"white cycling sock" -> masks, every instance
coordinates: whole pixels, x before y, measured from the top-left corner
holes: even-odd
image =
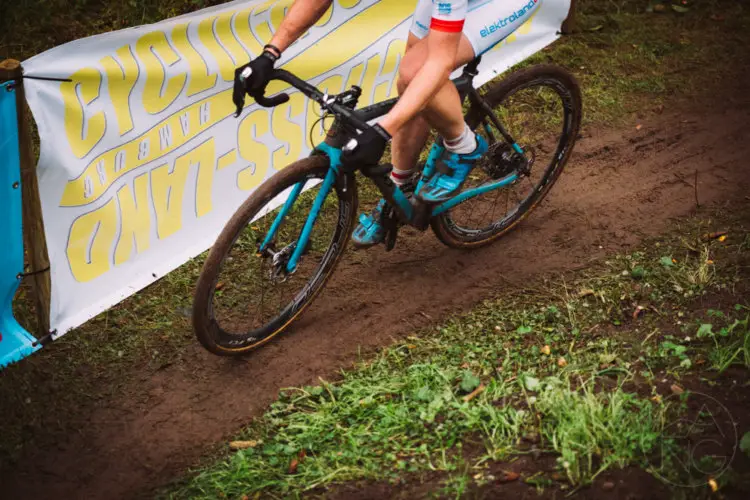
[[[405,184],[412,176],[415,170],[414,168],[407,170],[402,170],[394,167],[390,173],[390,177],[394,184],[401,186]]]
[[[463,133],[459,137],[445,141],[445,145],[447,150],[453,153],[460,154],[467,154],[471,153],[477,148],[477,144],[475,135],[466,123]]]

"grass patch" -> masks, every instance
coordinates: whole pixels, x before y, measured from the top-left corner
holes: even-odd
[[[497,418],[520,418],[521,427],[505,426],[499,435],[483,434],[485,455],[496,459],[509,452],[514,437],[528,427],[527,415],[504,415],[492,405],[497,397],[515,398],[520,388],[512,378],[520,371],[540,380],[551,374],[561,376],[557,357],[589,375],[603,369],[622,368],[652,381],[662,368],[675,377],[704,361],[718,368],[743,364],[745,354],[737,352],[744,326],[736,326],[729,335],[720,335],[722,329],[744,318],[743,311],[724,311],[727,319],[676,317],[682,305],[709,290],[730,291],[736,283],[714,270],[708,258],[680,244],[672,248],[615,258],[605,266],[605,271],[573,283],[557,283],[552,290],[531,291],[532,295],[489,303],[472,316],[444,326],[436,334],[393,349],[379,369],[394,367],[394,359],[431,368],[405,376],[397,383],[390,409],[423,422],[415,409],[427,406],[440,395],[450,395],[426,429],[439,425],[447,412],[461,422],[428,438],[445,440],[434,449],[446,451],[445,462],[441,455],[422,456],[418,469],[459,467],[461,457],[448,445],[482,430],[481,423]],[[668,12],[660,14],[646,12],[646,1],[622,0],[606,3],[583,0],[579,1],[579,30],[523,64],[552,61],[574,69],[583,86],[586,123],[594,125],[622,122],[630,113],[668,104],[732,75],[731,69],[748,45],[750,22],[745,4],[725,1],[692,2],[687,13]],[[70,425],[58,416],[74,414],[77,408],[114,395],[137,373],[150,373],[180,361],[185,350],[195,342],[189,323],[193,290],[202,262],[201,256],[74,331],[39,354],[0,373],[0,394],[4,417],[0,423],[0,461],[12,461],[23,447],[43,447],[55,432],[70,432]],[[0,6],[0,59],[11,57],[23,60],[51,47],[86,36],[155,21],[223,2],[195,0],[104,2],[97,0],[22,0]],[[631,334],[645,354],[621,367],[632,345],[620,338],[587,346],[584,340],[606,328],[620,329],[631,323],[636,307],[653,304]],[[464,408],[461,385],[467,372],[485,385],[485,391]],[[369,454],[344,473],[333,475],[329,481],[371,470],[378,464],[394,463]],[[23,287],[16,302],[18,317],[27,325],[34,324],[27,300],[28,289]],[[398,458],[401,448],[412,454],[424,432],[393,444],[390,452]],[[415,377],[421,377],[433,400],[414,400]],[[207,482],[219,472],[204,472],[205,479],[179,491],[213,491]],[[280,455],[275,487],[279,488],[290,453]],[[669,317],[680,329],[667,333],[658,319]],[[340,405],[324,406],[330,417],[346,414]],[[713,336],[696,336],[702,324],[711,323]],[[327,405],[319,396],[293,403]],[[363,422],[353,422],[352,434],[361,437]],[[319,470],[334,471],[323,467],[336,461],[329,456]],[[662,257],[674,257],[672,267],[661,262]],[[718,346],[727,348],[727,356],[716,354]],[[95,386],[79,383],[82,379],[98,381]],[[747,251],[750,240],[746,237],[740,251]],[[371,188],[363,198],[376,196]],[[718,11],[723,20],[710,19]],[[550,344],[551,355],[541,353]],[[282,422],[286,414],[276,407]],[[491,344],[476,339],[491,337]],[[356,392],[344,394],[354,399]]]
[[[459,497],[478,483],[487,464],[509,460],[521,453],[554,453],[566,489],[588,484],[604,472],[629,466],[651,467],[655,453],[667,464],[683,461],[681,445],[665,435],[665,428],[677,422],[687,407],[660,395],[659,384],[669,379],[674,384],[693,373],[700,357],[711,358],[719,348],[732,350],[746,330],[745,320],[729,320],[747,304],[725,310],[728,331],[709,341],[685,339],[699,327],[689,316],[702,298],[729,292],[740,283],[735,255],[748,256],[738,245],[704,241],[705,226],[695,223],[667,241],[654,242],[631,254],[615,257],[582,275],[562,277],[542,287],[487,302],[466,315],[387,348],[373,359],[363,361],[335,382],[321,380],[318,386],[284,389],[267,413],[238,437],[250,446],[222,458],[163,495],[173,498],[241,498],[245,495],[284,497],[323,492],[328,485],[357,480],[394,481],[405,475],[418,478],[440,472],[448,477],[441,494]],[[559,484],[544,476],[528,479],[541,488]],[[662,467],[659,477],[673,477],[686,472]],[[702,270],[712,258],[714,269],[709,273]],[[737,229],[733,240],[740,240],[744,232]],[[738,354],[732,362],[740,365],[743,358]]]

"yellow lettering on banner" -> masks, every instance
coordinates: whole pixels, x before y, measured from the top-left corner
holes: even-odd
[[[397,77],[396,71],[401,57],[405,52],[406,44],[405,40],[393,40],[388,47],[386,58],[383,68],[380,72],[380,76],[393,75],[390,79],[377,85],[374,94],[374,102],[381,102],[391,97],[395,97],[398,93],[397,85],[394,84]]]
[[[319,104],[311,99],[307,99],[308,107],[305,130],[311,131],[304,136],[310,149],[323,142],[326,136],[326,131],[325,127],[332,125],[332,120],[330,117],[325,124],[322,120],[315,126],[315,122],[319,121],[321,108]],[[342,89],[343,78],[339,75],[333,75],[320,83],[318,87],[321,91],[331,93],[339,93]]]
[[[287,166],[292,162],[298,159],[302,153],[302,147],[305,131],[302,126],[292,121],[305,112],[305,105],[306,97],[300,93],[295,93],[290,95],[290,100],[286,103],[272,109],[272,123],[273,135],[278,139],[288,144],[273,153],[273,168],[279,170]]]
[[[365,74],[361,87],[362,87],[362,95],[358,105],[362,106],[366,106],[373,103],[374,83],[376,78],[379,73],[381,58],[379,54],[375,54],[367,60]]]
[[[189,40],[188,33],[189,24],[185,23],[174,27],[172,34],[172,39],[176,49],[177,49],[188,64],[190,78],[187,91],[187,96],[189,97],[216,86],[217,75],[211,72],[202,57],[193,46]]]
[[[232,165],[237,162],[237,155],[236,150],[231,150],[218,158],[216,170],[219,171]]]
[[[251,29],[250,16],[252,9],[246,9],[238,12],[234,19],[234,28],[240,41],[248,49],[251,56],[256,56],[261,54],[263,45],[256,38]]]
[[[215,16],[203,20],[199,23],[198,30],[199,38],[201,42],[209,51],[217,62],[222,79],[226,81],[230,81],[234,79],[234,74],[235,66],[233,60],[225,50],[221,46],[214,35],[213,29],[214,23],[217,18]]]
[[[350,71],[347,80],[345,88],[348,89],[355,85],[360,86],[363,72],[364,68],[364,64],[360,63],[353,67]]]
[[[351,21],[345,23],[327,35],[321,40],[305,50],[304,55],[295,58],[282,67],[304,80],[309,80],[348,61],[356,54],[361,52],[412,15],[414,11],[414,2],[401,0],[381,0],[375,4],[356,15]],[[289,88],[288,84],[274,80],[268,87],[267,95],[271,95]],[[377,72],[377,67],[372,77],[373,83]],[[364,95],[369,91],[363,85]],[[371,97],[372,81],[369,90]]]
[[[143,107],[149,114],[156,114],[164,110],[177,99],[186,81],[186,74],[180,72],[167,80],[165,72],[165,66],[171,66],[181,59],[170,45],[164,33],[160,31],[154,31],[143,36],[135,42],[135,51],[145,68],[146,76],[146,81],[143,93]]]
[[[173,169],[170,173],[170,167],[167,163],[151,171],[152,196],[156,214],[158,239],[163,240],[180,230],[182,226],[183,203],[185,187],[190,165],[183,155],[176,162]]]
[[[218,16],[215,29],[217,37],[225,49],[230,55],[234,61],[234,67],[247,63],[248,55],[243,46],[238,42],[233,33],[231,27],[232,19],[235,13],[231,11],[222,14]]]
[[[249,191],[257,187],[265,178],[266,173],[270,165],[271,159],[268,146],[258,140],[269,132],[269,112],[261,109],[251,113],[242,120],[238,129],[238,138],[239,152],[242,159],[253,165],[240,171],[237,176],[237,184],[239,189]]]
[[[314,25],[316,27],[321,27],[326,25],[331,19],[333,12],[334,7],[332,3],[331,5],[319,19]]]
[[[196,216],[201,217],[209,213],[212,209],[212,196],[214,175],[217,161],[215,149],[215,140],[213,137],[204,142],[192,151],[179,158],[177,162],[183,159],[190,165],[197,164],[198,171],[196,191]]]
[[[273,35],[270,27],[268,22],[263,22],[255,26],[255,31],[257,35],[257,39],[260,40],[263,45],[271,40]]]
[[[294,2],[294,0],[279,0],[271,9],[270,16],[271,22],[274,32],[277,30],[286,15],[288,9]]]
[[[139,70],[136,60],[131,51],[130,46],[124,46],[116,51],[117,59],[111,56],[106,57],[100,61],[106,74],[110,96],[119,127],[119,132],[121,136],[132,130],[133,126],[132,114],[129,101],[130,95],[139,75]]]
[[[267,1],[259,5],[253,9],[253,14],[256,15],[262,14],[264,12],[268,10],[268,8],[280,0],[267,0]]]
[[[120,235],[115,251],[115,265],[119,265],[128,261],[134,252],[139,253],[145,252],[150,247],[150,239],[151,217],[149,206],[148,186],[149,180],[148,174],[142,174],[133,180],[134,190],[128,183],[118,191],[117,195],[120,211],[121,230]]]
[[[209,128],[233,113],[232,90],[228,89],[195,103],[173,114],[140,136],[125,144],[102,154],[91,162],[80,176],[67,184],[61,202],[61,206],[79,206],[94,202],[118,179],[132,170],[154,161],[184,145]],[[305,51],[304,57],[296,57],[284,66],[304,80],[309,80],[343,64],[368,47],[412,14],[413,4],[399,0],[382,0],[355,16],[355,21],[345,23]],[[136,53],[147,70],[146,91],[149,113],[168,104],[185,84],[186,74],[180,74],[166,81],[162,60],[168,64],[178,60],[179,56],[170,46],[162,32],[155,32],[146,35],[136,42]],[[84,117],[83,107],[78,100],[75,85],[68,85],[66,104],[66,130],[79,157],[85,156],[103,135],[105,122],[102,112],[90,117]],[[379,70],[380,58],[376,56],[368,62],[363,85],[365,104],[372,102],[373,84]],[[87,81],[80,83],[85,102],[89,103],[97,97],[101,76],[90,68]],[[214,37],[211,22],[203,26],[203,38],[213,42],[214,52],[223,53],[233,78],[233,64]],[[285,82],[274,82],[269,86],[268,95],[272,95],[289,87]],[[246,20],[238,15],[237,26],[243,26]],[[295,145],[300,148],[303,140],[301,135]],[[166,82],[166,89],[161,96],[160,89]],[[86,130],[85,140],[79,136]]]
[[[72,224],[66,250],[66,254],[74,277],[77,281],[83,283],[88,282],[106,273],[111,267],[110,256],[118,228],[118,215],[116,201],[112,199],[100,208],[77,218]]]
[[[139,137],[119,147],[104,153],[92,161],[81,175],[67,184],[61,200],[61,206],[77,206],[91,203],[102,195],[115,181],[134,169],[151,162],[181,147],[201,133],[230,115],[234,112],[230,89],[194,103],[159,123]],[[144,155],[140,145],[145,143],[151,144]]]
[[[71,82],[62,82],[60,88],[64,105],[64,117],[66,134],[73,154],[79,158],[85,157],[102,138],[105,132],[106,120],[104,113],[100,111],[90,116],[86,116],[86,106],[99,97],[102,76],[99,71],[94,68],[84,68],[70,76]],[[78,95],[79,90],[81,97],[80,101]]]

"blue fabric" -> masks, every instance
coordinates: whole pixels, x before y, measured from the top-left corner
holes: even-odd
[[[382,198],[370,215],[361,214],[359,219],[360,223],[355,229],[352,235],[352,240],[355,246],[362,248],[372,246],[382,242],[384,238],[384,230],[380,222],[383,208],[385,207],[386,201]]]
[[[488,146],[484,138],[480,135],[475,135],[477,143],[477,147],[472,153],[466,154],[462,154],[452,153],[446,150],[443,151],[438,161],[443,161],[451,170],[451,174],[437,172],[430,178],[428,182],[420,186],[416,193],[419,198],[428,203],[437,203],[442,202],[456,195],[460,190],[473,167],[476,161],[480,159],[488,150]]]
[[[40,346],[33,347],[34,338],[20,326],[13,316],[12,305],[15,294],[20,283],[19,275],[23,272],[24,256],[22,233],[22,215],[20,167],[15,92],[7,90],[10,83],[0,84],[0,238],[3,242],[0,246],[0,367],[19,360],[38,350]]]

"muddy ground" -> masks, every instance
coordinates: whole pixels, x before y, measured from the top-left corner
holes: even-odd
[[[335,372],[369,351],[467,308],[498,291],[540,280],[553,273],[581,268],[604,256],[631,248],[642,240],[668,230],[672,220],[715,205],[731,206],[750,197],[750,94],[746,79],[726,81],[723,91],[699,97],[662,111],[649,110],[621,130],[585,129],[567,169],[543,205],[518,230],[488,248],[466,253],[445,248],[429,233],[404,232],[397,248],[389,255],[376,248],[363,258],[344,260],[323,295],[292,331],[244,360],[215,358],[196,345],[186,352],[183,361],[155,372],[132,369],[114,395],[57,418],[68,433],[45,436],[53,445],[24,450],[18,463],[0,465],[0,494],[5,498],[144,498],[194,465],[264,409],[282,387],[314,383],[321,377],[335,377]],[[84,382],[96,386],[96,378]]]

